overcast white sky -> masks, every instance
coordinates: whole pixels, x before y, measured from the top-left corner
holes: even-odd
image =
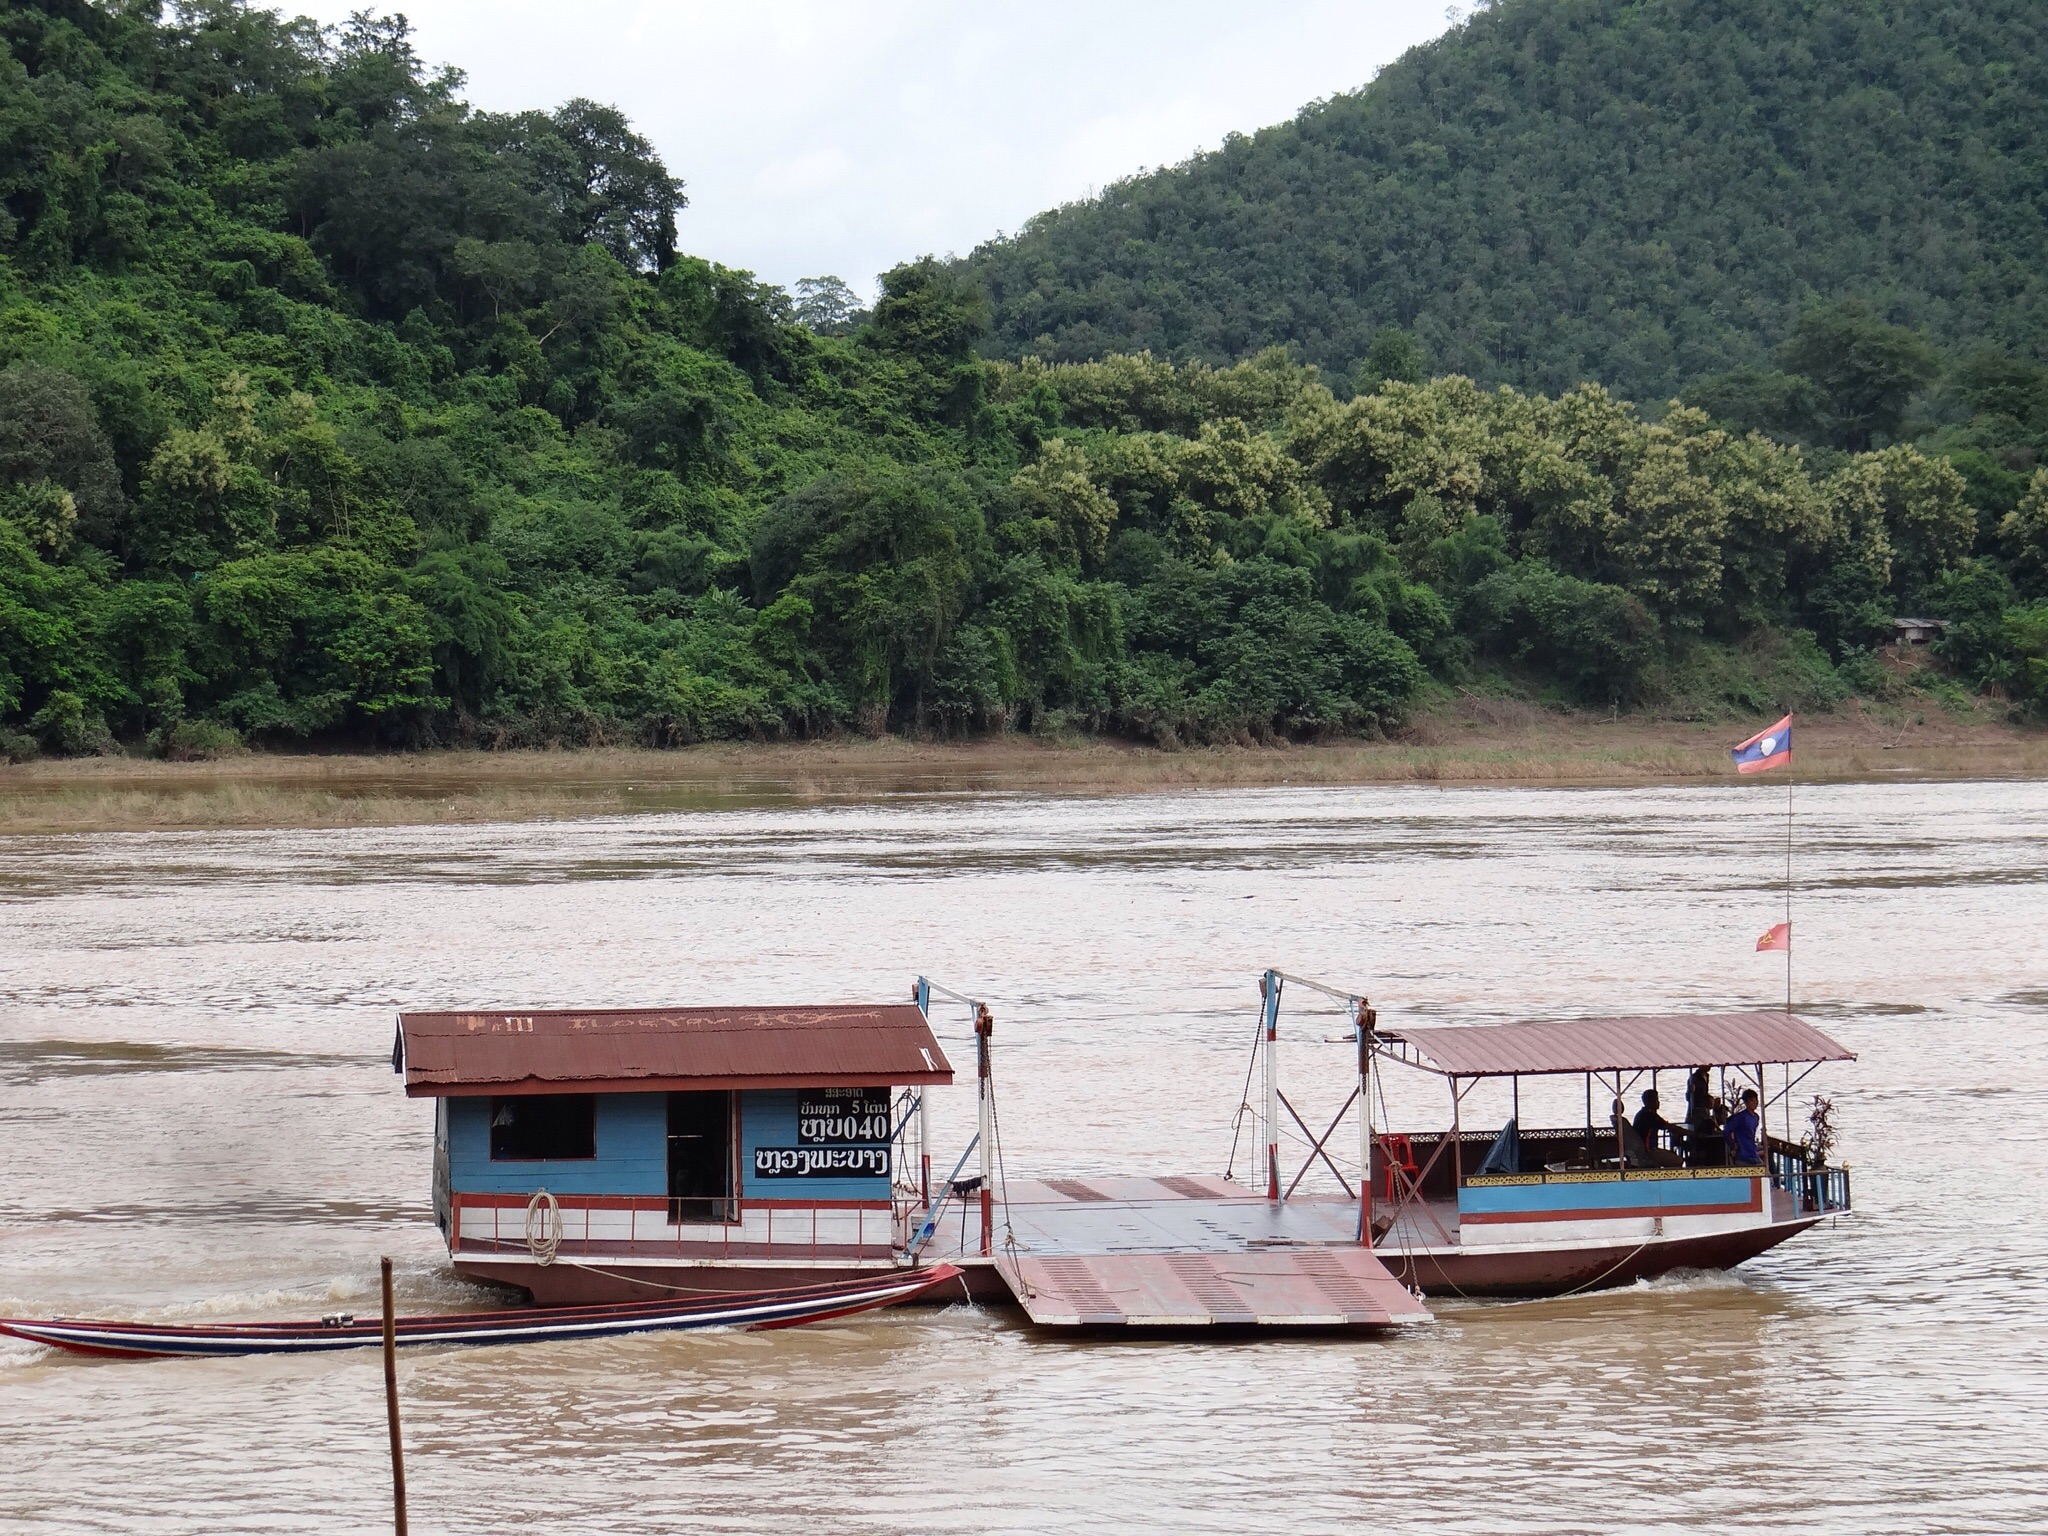
[[[681,218],[683,248],[783,284],[831,272],[867,295],[877,272],[924,253],[958,253],[1048,207],[1079,198],[1140,168],[1178,162],[1226,135],[1283,120],[1308,101],[1363,85],[1377,68],[1447,27],[1444,0],[1029,0],[751,0],[410,0],[370,8],[409,16],[425,58],[465,69],[471,101],[493,111],[553,106],[579,95],[621,106],[686,183],[691,204]],[[304,0],[280,8],[338,22],[366,0]]]

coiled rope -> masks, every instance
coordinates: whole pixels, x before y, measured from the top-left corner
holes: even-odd
[[[530,1252],[538,1264],[545,1267],[554,1263],[563,1233],[561,1210],[558,1200],[544,1188],[540,1188],[527,1203],[525,1218],[525,1239]]]

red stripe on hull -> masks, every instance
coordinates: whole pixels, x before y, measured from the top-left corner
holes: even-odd
[[[784,1267],[764,1268],[716,1266],[690,1267],[635,1265],[630,1260],[605,1262],[601,1272],[560,1260],[544,1267],[528,1257],[496,1259],[458,1253],[453,1259],[455,1271],[466,1279],[524,1290],[538,1306],[570,1306],[647,1301],[694,1295],[728,1295],[796,1288],[855,1278],[846,1270],[812,1270],[797,1262]],[[1010,1294],[989,1268],[963,1270],[963,1278],[937,1286],[915,1300],[942,1303],[965,1298],[1007,1300]],[[877,1278],[903,1272],[879,1263],[871,1272]],[[993,1279],[993,1288],[974,1283],[982,1275]]]

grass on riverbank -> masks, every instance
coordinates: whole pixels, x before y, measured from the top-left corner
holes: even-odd
[[[965,743],[865,740],[789,745],[716,745],[672,751],[442,752],[383,755],[246,755],[198,764],[109,759],[48,761],[0,768],[0,834],[219,828],[313,827],[525,820],[894,794],[1001,790],[1084,794],[1236,786],[1420,783],[1579,785],[1678,783],[1731,777],[1726,748],[1743,733],[1728,726],[1564,715],[1509,701],[1465,699],[1424,716],[1395,740],[1302,746],[1222,747],[1169,752],[1095,740],[1049,743],[1020,737]],[[1801,720],[1800,779],[2034,776],[2048,774],[2048,733],[1985,723],[1892,721],[1858,710]]]

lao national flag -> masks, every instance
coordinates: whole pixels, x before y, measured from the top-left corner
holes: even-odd
[[[1758,939],[1756,946],[1757,952],[1772,951],[1789,951],[1791,947],[1791,923],[1786,922],[1775,925]]]
[[[1739,773],[1746,774],[1761,772],[1788,763],[1791,756],[1791,729],[1793,716],[1788,714],[1776,724],[1753,736],[1730,752]]]

